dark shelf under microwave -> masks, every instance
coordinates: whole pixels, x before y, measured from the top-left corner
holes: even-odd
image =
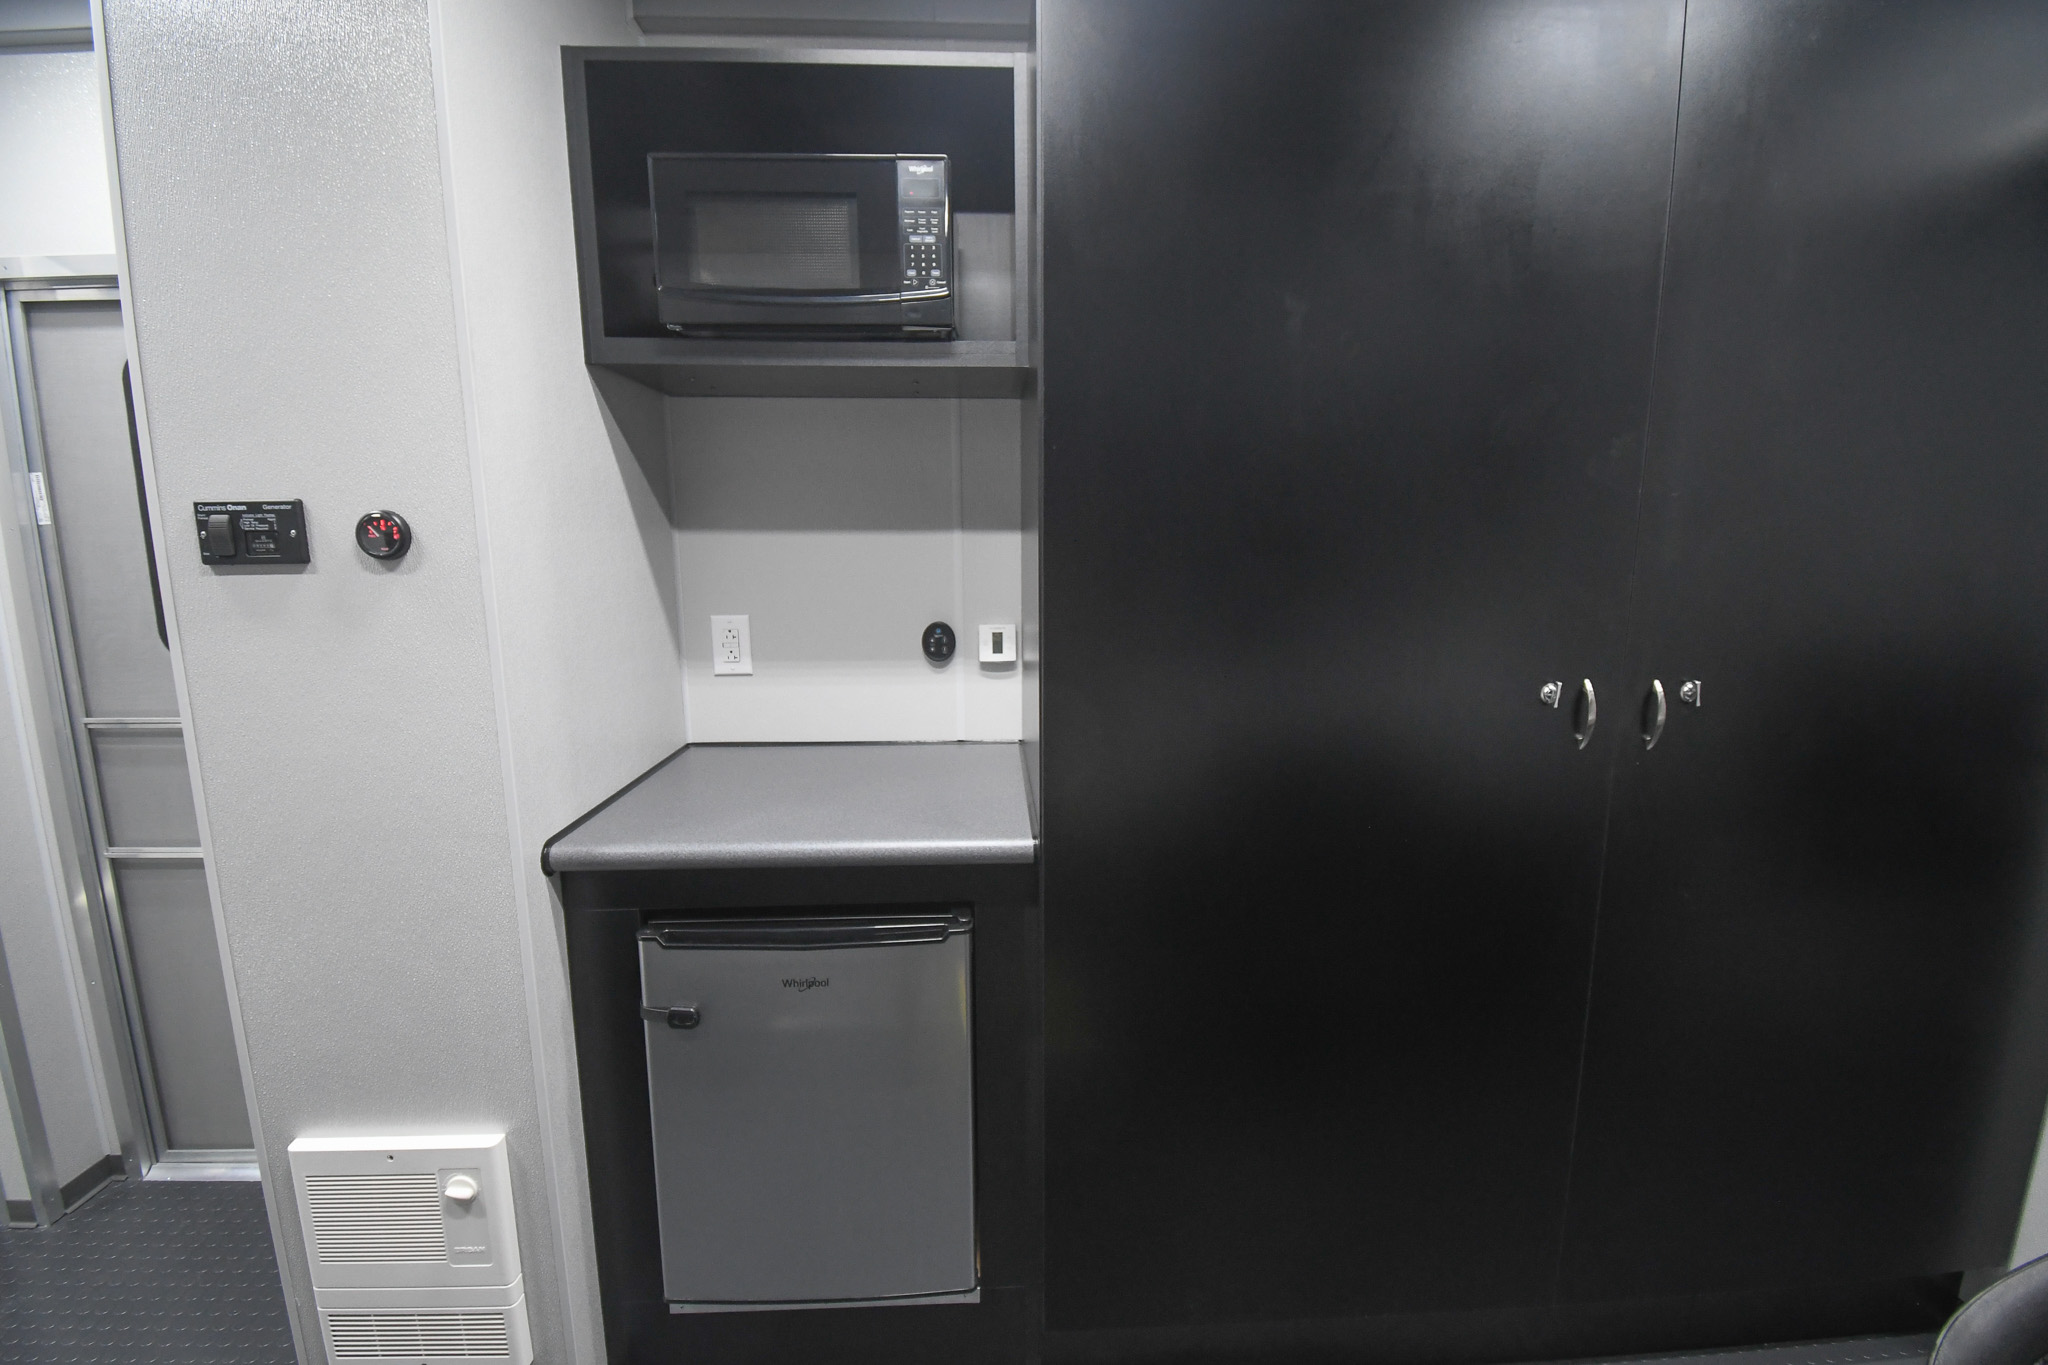
[[[1021,346],[1014,341],[982,340],[930,341],[778,340],[601,337],[590,341],[590,361],[669,395],[684,396],[962,397],[1017,397],[1026,393],[1030,372]]]

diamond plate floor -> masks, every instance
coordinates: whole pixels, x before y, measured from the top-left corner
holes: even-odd
[[[295,1358],[259,1184],[245,1182],[151,1182],[117,1181],[48,1229],[0,1229],[0,1361],[15,1365],[291,1365]]]

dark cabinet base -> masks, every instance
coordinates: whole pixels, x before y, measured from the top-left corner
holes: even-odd
[[[1274,1319],[1152,1329],[1049,1333],[1042,1331],[1042,932],[1032,868],[938,869],[905,868],[562,877],[562,889],[601,1297],[609,1358],[618,1365],[973,1365],[1044,1362],[1078,1365],[1151,1365],[1155,1362],[1371,1362],[1375,1365],[1541,1360],[1735,1347],[1760,1343],[1934,1331],[1957,1304],[1957,1276],[1848,1285],[1807,1285],[1758,1293],[1312,1320]],[[905,904],[920,901],[976,906],[977,1193],[983,1280],[980,1303],[674,1315],[663,1300],[642,1028],[638,1015],[637,931],[649,917],[710,910],[744,913],[808,904]],[[621,898],[656,909],[615,908]]]
[[[1032,1358],[1039,1266],[1037,1121],[1040,927],[1029,867],[842,869],[563,878],[564,916],[597,1260],[608,1356],[613,1365],[762,1365],[830,1360],[843,1365],[1007,1365]],[[913,905],[972,906],[976,939],[973,969],[977,1220],[981,1277],[980,1303],[671,1315],[663,1293],[636,934],[645,921],[715,911],[722,915],[821,906]],[[619,908],[607,889],[627,891],[638,908]]]
[[[1436,1365],[1440,1362],[1554,1361],[1742,1348],[1764,1343],[1836,1341],[1848,1337],[1907,1338],[1884,1343],[1891,1350],[1818,1350],[1803,1358],[1794,1351],[1768,1365],[1839,1365],[1846,1361],[1909,1359],[1919,1365],[1936,1331],[1956,1306],[1958,1276],[1930,1279],[1556,1307],[1231,1324],[1045,1334],[1043,1358],[1047,1365],[1393,1365]]]

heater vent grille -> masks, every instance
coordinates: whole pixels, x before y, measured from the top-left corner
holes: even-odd
[[[505,1312],[500,1310],[449,1312],[337,1312],[326,1315],[333,1358],[339,1360],[507,1358],[511,1352]]]
[[[367,1263],[441,1263],[448,1259],[438,1178],[434,1173],[357,1176],[349,1175],[309,1175],[303,1178],[319,1261],[330,1264]]]

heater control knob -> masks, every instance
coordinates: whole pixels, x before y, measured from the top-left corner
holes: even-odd
[[[474,1199],[479,1192],[479,1186],[474,1178],[466,1174],[455,1174],[447,1180],[444,1191],[447,1198],[457,1202],[466,1203]]]

